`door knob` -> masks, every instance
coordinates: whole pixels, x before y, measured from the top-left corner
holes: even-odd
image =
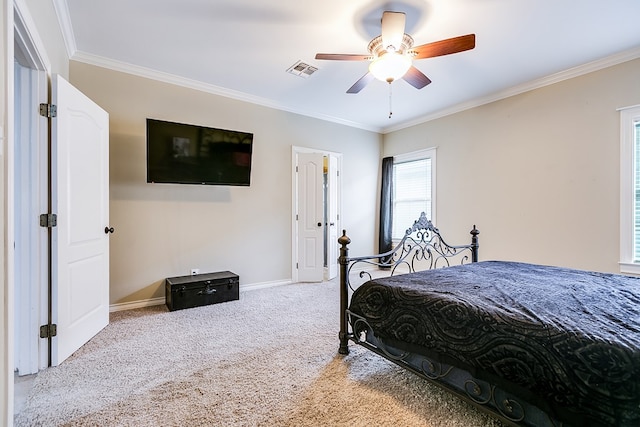
[[[317,224],[318,227],[321,227],[322,225],[321,221],[320,223],[319,221]]]
[[[113,227],[110,227],[106,226],[104,230],[105,234],[114,233],[114,231],[115,231]]]

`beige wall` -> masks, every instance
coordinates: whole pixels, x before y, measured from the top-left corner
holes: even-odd
[[[148,79],[72,61],[70,66],[71,82],[110,114],[110,207],[111,225],[117,230],[111,237],[110,263],[111,303],[120,303],[164,296],[163,281],[166,277],[189,274],[190,268],[199,268],[201,272],[229,270],[239,274],[241,286],[291,280],[291,184],[291,146],[299,146],[343,153],[343,225],[353,237],[356,250],[368,253],[374,250],[371,230],[375,229],[378,167],[382,138],[378,134],[259,106]],[[254,133],[251,187],[203,186],[146,183],[146,117]]]
[[[464,242],[468,237],[466,230],[476,223],[480,231],[480,259],[505,259],[619,273],[619,114],[615,109],[640,103],[640,60],[635,60],[386,135],[384,139],[383,155],[392,155],[437,145],[437,216],[440,230]]]

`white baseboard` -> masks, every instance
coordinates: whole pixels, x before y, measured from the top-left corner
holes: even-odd
[[[292,280],[284,280],[280,281],[277,281],[257,283],[252,284],[240,285],[240,292],[246,291],[250,291],[260,289],[270,288],[280,286],[292,284]]]
[[[165,297],[159,297],[155,298],[122,303],[111,304],[109,308],[109,312],[114,312],[134,309],[153,306],[165,304]]]
[[[134,309],[147,307],[161,305],[165,305],[165,297],[158,297],[149,299],[122,303],[111,304],[109,308],[109,312],[114,312]],[[291,284],[292,280],[284,280],[278,281],[256,283],[252,284],[240,285],[239,290],[241,292],[269,288]]]

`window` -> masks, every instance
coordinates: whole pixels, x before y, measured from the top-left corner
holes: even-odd
[[[425,212],[428,219],[434,222],[435,208],[434,198],[435,180],[435,149],[430,149],[394,157],[393,174],[393,212],[392,239],[397,240],[403,238],[405,231],[420,217],[421,212]]]
[[[620,272],[640,274],[640,106],[620,109],[621,161],[621,209],[620,223],[621,227],[620,250]]]

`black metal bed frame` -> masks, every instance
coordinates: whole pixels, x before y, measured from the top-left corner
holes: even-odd
[[[348,244],[352,241],[343,229],[343,235],[337,240],[340,245],[340,255],[338,259],[340,274],[340,303],[341,319],[339,336],[340,340],[339,354],[348,354],[348,341],[354,339],[353,334],[348,332],[348,315],[349,289],[354,290],[351,286],[349,277],[354,267],[373,267],[384,270],[389,270],[391,276],[405,268],[407,273],[430,269],[450,266],[452,260],[456,260],[461,264],[478,261],[478,231],[475,225],[471,231],[471,245],[450,245],[444,241],[438,229],[427,218],[423,211],[419,218],[414,222],[413,226],[407,229],[402,239],[392,250],[385,253],[351,258],[348,255]],[[360,278],[367,276],[371,280],[371,274],[363,269],[359,274]]]
[[[366,320],[349,310],[349,292],[355,291],[350,282],[350,275],[356,272],[363,282],[372,278],[371,273],[362,267],[387,270],[390,276],[400,272],[407,273],[450,266],[454,263],[464,264],[478,261],[478,231],[475,225],[471,231],[471,243],[467,245],[450,245],[444,241],[439,231],[426,216],[423,212],[419,219],[408,229],[400,242],[389,252],[369,256],[349,257],[348,246],[351,241],[344,230],[338,241],[340,248],[339,264],[340,272],[340,310],[339,353],[345,355],[349,354],[349,340],[364,347],[403,368],[455,394],[479,409],[490,414],[506,424],[514,426],[524,425],[560,427],[564,424],[552,418],[542,410],[507,391],[474,377],[463,369],[435,361],[425,356],[404,351],[385,344],[381,339],[375,336]]]

